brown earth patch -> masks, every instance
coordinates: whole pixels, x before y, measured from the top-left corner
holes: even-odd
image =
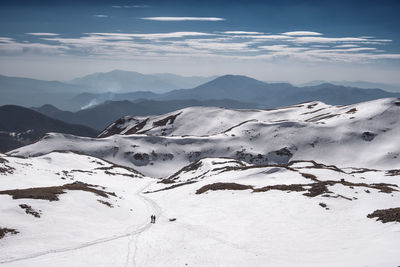
[[[107,198],[110,196],[116,197],[116,194],[113,192],[106,192],[106,191],[94,188],[92,187],[97,187],[96,185],[92,185],[80,182],[73,182],[75,183],[65,184],[61,186],[43,187],[10,190],[0,191],[0,194],[10,195],[14,199],[21,199],[26,198],[35,199],[39,199],[51,201],[57,201],[59,200],[58,196],[65,193],[65,190],[78,190],[83,191],[90,192],[99,196]]]
[[[132,174],[118,173],[111,172],[106,170],[104,173],[108,175],[113,175],[111,176],[119,175],[133,178],[136,177]]]
[[[286,164],[285,165],[273,164],[269,164],[265,165],[260,165],[242,166],[229,166],[218,168],[213,169],[212,171],[220,171],[221,169],[221,173],[223,172],[230,171],[254,169],[266,168],[271,167],[284,168],[291,171],[295,172],[299,172],[295,169],[290,167]]]
[[[351,174],[355,174],[369,172],[376,172],[380,171],[375,169],[361,168],[350,168],[353,169],[350,173]]]
[[[176,182],[167,178],[166,178],[164,179],[163,179],[157,182],[158,183],[168,184],[172,184]]]
[[[219,190],[242,190],[253,189],[253,187],[248,185],[244,185],[235,183],[215,183],[213,184],[205,185],[196,191],[196,194],[201,194],[206,192],[210,190],[214,191]]]
[[[400,208],[392,208],[388,209],[376,210],[372,213],[367,215],[368,218],[377,218],[377,220],[383,222],[381,223],[396,222],[400,222]]]
[[[310,109],[314,108],[317,104],[318,106],[318,103],[314,103],[307,105],[307,108]]]
[[[345,172],[337,167],[338,166],[332,165],[327,165],[320,163],[318,163],[313,160],[293,160],[288,163],[287,166],[290,166],[296,163],[304,163],[302,162],[312,163],[313,165],[314,166],[310,166],[300,167],[302,168],[306,168],[313,169],[311,168],[320,169],[328,169],[339,172],[344,173],[346,173]]]
[[[69,172],[77,172],[84,173],[93,174],[93,172],[92,171],[88,171],[82,170],[74,169]]]
[[[102,200],[97,200],[98,202],[111,208],[113,208],[113,206],[110,202]]]
[[[307,122],[316,122],[321,120],[328,119],[338,116],[339,116],[339,114],[335,114],[326,113],[319,115],[318,115],[314,117],[310,118],[304,121]]]
[[[302,195],[309,197],[315,197],[321,195],[325,197],[341,197],[345,199],[352,200],[352,199],[339,195],[334,196],[330,195],[335,192],[330,191],[327,186],[332,186],[336,184],[341,184],[348,187],[365,187],[378,190],[383,193],[391,193],[398,190],[391,187],[397,187],[397,185],[391,184],[383,184],[385,183],[377,184],[353,183],[342,179],[339,181],[335,181],[331,180],[325,181],[318,181],[314,183],[304,184],[276,185],[272,185],[259,188],[255,188],[252,186],[233,183],[216,183],[207,185],[202,187],[196,191],[196,194],[200,194],[205,192],[209,190],[242,190],[252,189],[254,193],[262,192],[266,192],[271,190],[290,191],[300,192],[303,191],[308,191]]]
[[[136,176],[130,174],[114,173],[109,172],[109,171],[117,168],[121,168],[133,173],[138,176],[144,176],[143,174],[136,170],[125,166],[119,165],[109,162],[107,162],[113,164],[110,166],[98,167],[94,169],[96,170],[104,170],[106,174],[112,175],[116,175],[116,174],[125,176],[134,177]]]
[[[251,121],[256,122],[257,120],[255,119],[249,119],[251,120],[247,120],[240,123],[229,128],[222,132],[222,133],[226,133],[234,129],[235,128],[242,126],[242,125],[247,123],[249,122],[253,122]]]
[[[310,179],[314,181],[318,181],[317,177],[315,175],[307,173],[304,173],[300,172],[301,175],[305,178]]]
[[[241,166],[247,166],[244,163],[238,160],[236,160],[229,158],[225,158],[228,160],[223,162],[218,162],[212,161],[212,164],[215,165],[221,165],[229,163],[236,163]]]
[[[392,169],[394,170],[389,170],[386,172],[386,176],[400,176],[400,169]]]
[[[299,115],[307,115],[311,114],[316,113],[325,109],[326,108],[321,108],[316,110],[308,112],[306,112]]]
[[[147,123],[148,119],[149,120],[148,118],[144,120],[139,123],[130,129],[125,133],[125,135],[129,135],[138,133],[142,128],[144,128]]]
[[[12,174],[14,172],[15,168],[12,167],[7,165],[6,163],[10,163],[9,162],[7,159],[0,157],[0,164],[3,164],[3,167],[0,167],[0,174]]]
[[[169,124],[173,124],[175,120],[182,112],[178,113],[174,115],[171,115],[163,119],[153,122],[153,126],[156,127],[164,126],[168,124],[169,122]]]
[[[5,237],[6,234],[9,233],[14,235],[20,233],[17,230],[9,228],[4,228],[0,227],[0,238],[1,240],[4,236]]]
[[[267,186],[260,188],[254,189],[253,192],[266,192],[271,190],[290,191],[294,191],[298,192],[301,191],[305,191],[304,185],[300,184],[292,184],[290,185],[279,185]]]
[[[348,114],[353,114],[357,112],[357,109],[355,108],[353,108],[349,110],[345,113]]]
[[[323,208],[326,208],[324,209],[329,210],[329,208],[328,208],[326,203],[320,202],[319,205],[320,206]]]
[[[35,210],[30,206],[26,204],[20,204],[19,207],[25,210],[25,213],[28,214],[32,215],[37,218],[40,218],[40,212],[41,212],[40,210],[38,211]]]
[[[98,135],[99,138],[103,138],[108,137],[113,135],[118,134],[120,133],[122,129],[119,126],[123,124],[125,121],[125,119],[123,118],[121,118],[116,121],[115,122],[110,128],[107,128],[104,130],[108,132],[103,132]]]
[[[163,180],[168,180],[172,181],[177,179],[179,175],[186,172],[195,171],[201,167],[202,166],[202,162],[200,160],[198,161],[186,166],[166,179]],[[165,181],[162,183],[166,183]]]

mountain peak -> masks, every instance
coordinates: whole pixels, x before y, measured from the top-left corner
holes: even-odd
[[[213,81],[238,81],[249,82],[253,82],[264,83],[260,81],[250,77],[244,75],[240,75],[226,74],[227,75],[220,76],[214,79]]]
[[[253,86],[263,86],[267,84],[265,83],[260,81],[246,76],[241,75],[237,75],[227,74],[229,75],[224,75],[216,78],[213,80],[199,86],[196,88],[210,88],[208,87],[214,88],[218,87],[219,88],[243,88]]]

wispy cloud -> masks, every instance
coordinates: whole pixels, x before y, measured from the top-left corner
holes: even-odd
[[[340,45],[334,46],[337,48],[348,48],[359,47],[359,45],[351,44],[343,44],[345,45]]]
[[[111,7],[119,9],[124,8],[149,8],[152,6],[148,5],[114,5]]]
[[[225,31],[221,33],[230,34],[234,34],[247,35],[251,35],[262,34],[264,33],[259,32],[243,31]]]
[[[140,19],[146,20],[157,21],[222,21],[226,20],[224,18],[214,17],[144,17]]]
[[[0,53],[10,55],[27,53],[77,55],[84,57],[94,57],[120,59],[170,59],[178,57],[219,58],[241,59],[246,60],[254,59],[259,60],[271,60],[292,58],[300,61],[359,62],[383,59],[400,59],[400,54],[386,52],[384,49],[392,40],[372,37],[335,37],[294,34],[269,34],[251,31],[197,32],[188,31],[186,32],[139,33],[102,32],[86,33],[79,37],[67,38],[51,33],[27,33],[37,37],[37,41],[33,43],[31,39],[17,41],[8,37],[0,37]]]
[[[0,38],[0,55],[10,55],[33,54],[62,54],[66,51],[70,49],[68,46],[64,45],[56,44],[58,45],[50,44],[37,43],[23,42],[18,42],[11,38]]]
[[[27,33],[25,34],[36,36],[57,36],[60,34],[54,33],[49,33],[41,32],[37,32],[35,33]]]
[[[204,36],[215,35],[210,33],[196,32],[171,32],[169,33],[157,33],[141,34],[137,34],[117,33],[89,33],[89,34],[101,36],[115,36],[132,38],[153,39],[174,38],[178,38],[194,36]]]
[[[297,37],[291,40],[294,42],[301,43],[334,43],[353,42],[368,42],[370,39],[355,37],[313,37],[309,36],[305,37],[306,36],[300,36],[302,37]]]
[[[108,15],[100,14],[95,14],[94,17],[101,18],[108,18]]]
[[[309,31],[293,31],[289,32],[286,32],[281,34],[292,36],[318,36],[322,35],[321,33]]]
[[[0,37],[0,43],[13,43],[13,39],[8,37]]]

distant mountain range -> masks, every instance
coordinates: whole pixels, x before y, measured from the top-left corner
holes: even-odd
[[[25,78],[2,76],[0,74],[0,105],[19,105],[29,107],[42,105],[47,103],[51,103],[63,109],[72,110],[75,108],[72,103],[68,103],[70,98],[84,91],[88,90],[88,88],[83,88],[82,86],[74,85],[56,81],[47,81]]]
[[[175,90],[162,95],[160,99],[214,99],[227,98],[239,101],[250,102],[259,104],[269,108],[274,108],[279,106],[288,105],[304,102],[317,100],[333,105],[340,105],[353,104],[359,102],[388,97],[395,97],[400,96],[400,93],[393,93],[378,89],[363,89],[351,87],[339,86],[326,83],[314,86],[300,87],[296,87],[287,83],[265,83],[245,76],[233,75],[225,75],[192,89],[184,90]]]
[[[175,89],[186,88],[192,88],[210,80],[216,77],[198,77],[200,76],[187,77],[171,74],[160,74],[148,75],[135,72],[115,70],[107,73],[97,73],[80,78],[75,79],[69,82],[51,81],[47,81],[27,78],[11,77],[0,75],[0,105],[5,105],[9,104],[18,105],[29,107],[34,106],[40,106],[46,104],[51,104],[59,108],[72,111],[80,109],[89,103],[82,104],[73,100],[74,96],[84,93],[104,93],[111,94],[116,92],[121,93],[126,92],[145,91],[164,92]],[[110,96],[105,100],[112,100]]]
[[[336,105],[352,104],[354,103],[388,97],[395,97],[400,96],[400,93],[389,92],[379,89],[364,89],[353,87],[343,86],[326,83],[313,86],[296,87],[288,83],[266,83],[249,77],[237,75],[225,75],[191,89],[179,89],[160,94],[140,91],[120,94],[116,93],[86,94],[88,93],[80,94],[73,98],[73,103],[78,103],[83,107],[87,107],[101,103],[108,100],[128,100],[132,101],[140,99],[156,100],[160,101],[173,100],[191,100],[193,99],[202,101],[213,99],[231,99],[235,101],[258,104],[254,108],[273,108],[285,105],[289,105],[302,102],[318,100],[329,104]]]
[[[197,76],[187,77],[171,74],[146,74],[130,71],[114,70],[114,71],[103,73],[96,73],[72,80],[71,83],[74,84],[95,89],[98,92],[117,92],[121,93],[125,92],[142,91],[148,91],[161,93],[176,89],[185,88],[192,88],[216,78],[216,76],[210,77],[203,77]]]
[[[75,112],[101,105],[107,101],[132,101],[136,102],[145,100],[162,101],[162,108],[149,105],[140,109],[124,108],[119,108],[120,112],[111,114],[119,116],[131,114],[138,115],[150,115],[170,111],[171,103],[176,103],[174,110],[188,106],[182,102],[163,103],[167,101],[186,100],[203,102],[213,100],[224,101],[214,104],[232,108],[240,107],[253,108],[272,108],[304,102],[317,100],[333,105],[342,105],[383,98],[400,96],[400,92],[390,92],[379,89],[363,89],[355,87],[325,83],[301,87],[292,85],[288,83],[267,83],[249,77],[237,75],[225,75],[209,81],[213,77],[185,77],[169,74],[158,74],[150,75],[118,70],[106,73],[98,73],[86,76],[69,82],[43,81],[31,79],[0,76],[0,105],[12,104],[30,107],[39,107],[46,104],[50,104],[58,109]],[[104,126],[104,122],[91,123],[90,126],[99,129]],[[197,103],[197,104],[209,106],[209,103]],[[82,123],[82,120],[67,120]],[[110,122],[117,117],[104,120]],[[226,100],[236,101],[233,105]],[[122,113],[127,111],[137,113]],[[155,111],[150,110],[151,106]],[[253,102],[253,106],[248,105]]]
[[[5,152],[15,148],[35,142],[46,133],[51,132],[67,133],[80,136],[93,137],[97,136],[97,131],[85,126],[66,123],[62,121],[53,119],[33,110],[18,106],[10,105],[0,106],[0,152]]]
[[[308,86],[314,86],[319,85],[325,83],[330,83],[330,84],[346,86],[361,88],[366,89],[377,89],[377,88],[392,92],[400,92],[400,85],[398,84],[394,84],[378,83],[363,81],[334,81],[314,80],[316,81],[311,81],[306,83],[300,84],[297,85],[301,87]]]

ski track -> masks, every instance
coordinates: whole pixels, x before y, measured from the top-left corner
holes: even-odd
[[[132,259],[132,265],[136,267],[136,253],[138,249],[137,243],[139,235],[151,227],[151,223],[147,223],[145,227],[143,227],[142,231],[138,232],[137,234],[131,235],[131,237],[128,244],[128,251],[125,264],[125,267],[129,266],[131,254],[133,255],[131,261]],[[142,192],[146,190],[152,183],[156,183],[156,181],[152,182],[149,182],[146,186],[142,188],[138,194],[142,193],[141,198],[145,201],[147,208],[149,211],[149,213],[156,215],[157,219],[158,218],[162,215],[161,209],[157,203],[145,196],[144,196]],[[134,250],[132,254],[131,251],[132,241],[134,244]]]
[[[5,260],[0,261],[0,264],[10,263],[32,259],[47,255],[73,251],[104,243],[124,238],[129,236],[131,237],[128,244],[128,248],[127,261],[125,265],[127,267],[129,263],[129,259],[131,252],[131,243],[134,236],[136,244],[137,236],[151,227],[151,223],[148,222],[139,226],[139,228],[136,228],[138,226],[133,224],[126,229],[135,228],[137,229],[133,231],[131,232],[98,239],[88,242],[82,243],[81,245],[70,247],[49,250],[28,255],[22,257]],[[153,213],[157,215],[157,218],[161,214],[161,210],[159,206],[153,201],[148,198],[140,194],[152,184],[157,181],[151,181],[142,188],[136,192],[136,195],[141,196],[145,203],[148,209],[153,210]],[[135,266],[135,254],[132,259],[133,261],[133,266]],[[135,253],[137,249],[137,247],[135,243]]]

